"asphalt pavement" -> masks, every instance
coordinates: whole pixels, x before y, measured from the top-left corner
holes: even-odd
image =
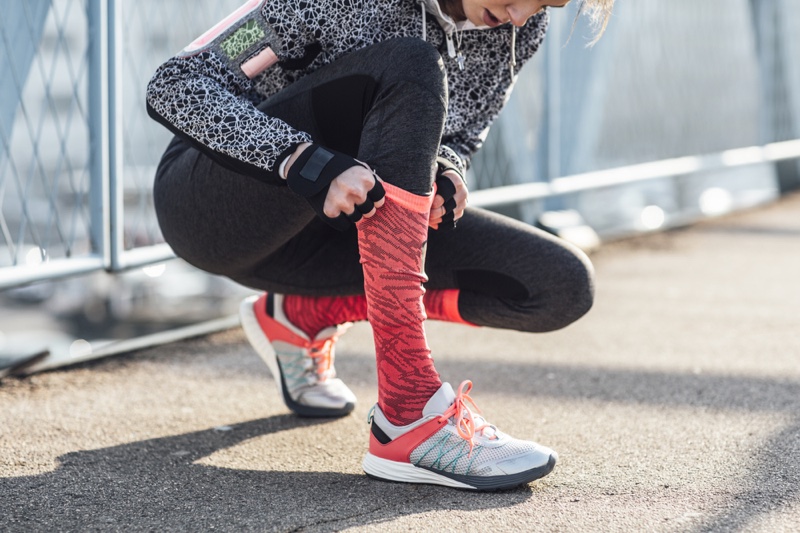
[[[358,324],[340,341],[336,368],[360,399],[353,415],[333,421],[300,419],[288,414],[267,371],[238,329],[0,383],[0,531],[449,531],[800,531],[800,196],[793,195],[773,205],[676,230],[609,244],[592,256],[597,272],[596,306],[583,320],[559,332],[537,335],[432,322],[427,327],[437,367],[446,382],[474,381],[473,397],[491,422],[514,436],[533,439],[559,451],[560,462],[548,477],[511,491],[483,494],[432,486],[394,484],[368,479],[359,467],[368,442],[367,412],[377,397],[371,333],[367,324]]]

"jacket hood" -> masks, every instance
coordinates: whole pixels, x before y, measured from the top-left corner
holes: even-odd
[[[456,22],[448,15],[444,14],[437,0],[418,0],[425,10],[436,18],[439,23],[446,33],[450,34],[457,30],[489,29],[489,26],[477,26],[469,21]]]
[[[423,18],[423,32],[422,36],[423,40],[427,40],[425,26],[425,13],[427,12],[433,15],[437,20],[446,33],[448,42],[448,52],[450,57],[459,57],[459,67],[462,71],[464,67],[463,59],[459,50],[453,48],[453,35],[456,31],[489,29],[489,26],[476,26],[470,21],[456,22],[448,15],[444,14],[437,0],[417,0],[421,6]],[[512,27],[509,47],[511,58],[509,64],[510,73],[513,79],[516,73],[515,71],[516,63],[516,27]]]

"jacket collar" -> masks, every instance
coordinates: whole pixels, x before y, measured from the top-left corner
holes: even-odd
[[[451,17],[443,12],[437,0],[418,0],[418,1],[428,13],[432,14],[437,20],[446,33],[450,34],[457,30],[459,31],[481,29],[488,29],[488,26],[476,26],[470,21],[455,22]]]

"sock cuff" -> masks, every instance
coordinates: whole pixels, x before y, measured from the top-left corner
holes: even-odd
[[[458,307],[459,289],[446,289],[442,291],[442,306],[445,314],[451,321],[459,323],[468,323],[461,317]]]
[[[424,296],[424,300],[425,308],[429,318],[435,320],[440,320],[472,326],[477,326],[467,321],[461,316],[458,305],[460,289],[432,289],[427,291]]]
[[[428,214],[434,199],[434,194],[423,196],[414,194],[384,181],[383,186],[386,192],[386,197],[408,209],[414,212]]]

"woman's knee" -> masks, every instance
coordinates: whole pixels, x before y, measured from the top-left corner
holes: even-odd
[[[358,156],[378,172],[382,179],[414,194],[425,195],[431,191],[435,161],[447,115],[447,99],[446,80],[439,53],[429,44],[417,38],[398,38],[382,42],[370,50],[368,59],[374,59],[371,69],[375,74],[375,96],[370,103],[370,109],[364,121],[359,142]]]
[[[415,83],[423,86],[441,99],[446,100],[447,90],[446,71],[440,54],[432,45],[418,38],[408,37],[387,40],[381,44],[383,56],[386,60],[388,66],[384,74],[388,81],[402,81]]]
[[[588,257],[577,249],[569,261],[560,261],[557,278],[553,281],[548,297],[545,302],[540,302],[547,311],[547,319],[538,321],[537,327],[542,331],[554,331],[565,327],[573,323],[585,315],[592,308],[594,301],[594,269]]]
[[[516,329],[533,333],[543,333],[559,330],[573,323],[585,315],[593,307],[594,297],[594,271],[590,261],[582,252],[577,251],[567,259],[563,258],[555,265],[544,290],[530,293],[529,298],[522,300],[506,300],[515,313]]]

